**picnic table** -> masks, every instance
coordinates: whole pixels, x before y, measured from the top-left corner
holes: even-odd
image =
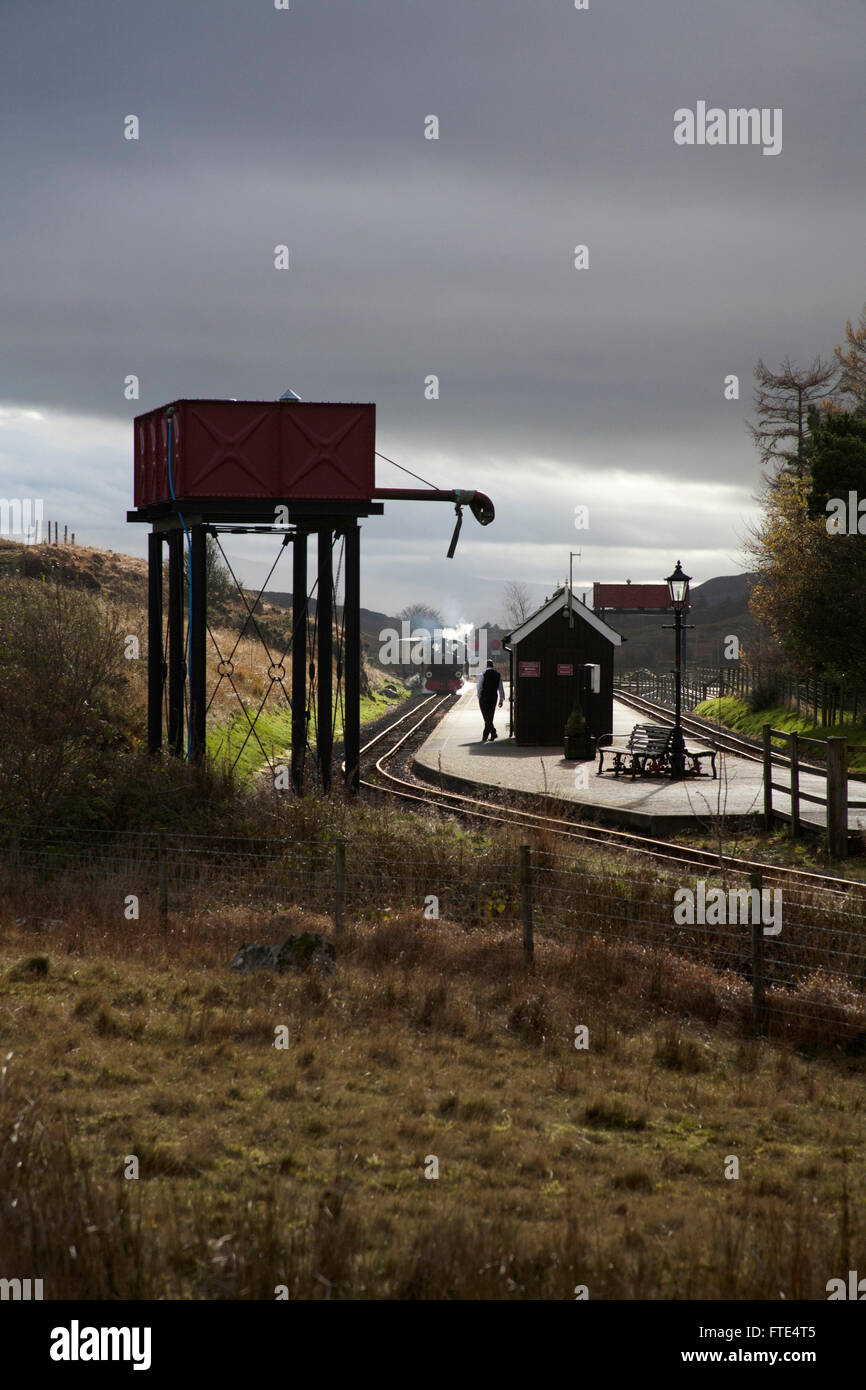
[[[597,775],[603,775],[605,755],[610,755],[615,777],[621,772],[629,771],[633,779],[636,775],[667,775],[673,772],[673,727],[638,723],[634,726],[626,741],[616,741],[614,734],[603,735],[596,745],[599,757]],[[687,772],[701,775],[701,760],[711,759],[713,779],[716,777],[716,749],[692,747],[685,745],[684,752]],[[609,740],[602,747],[602,739]]]

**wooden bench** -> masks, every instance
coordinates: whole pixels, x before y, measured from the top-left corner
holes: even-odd
[[[633,728],[626,742],[613,742],[613,735],[605,735],[612,741],[602,747],[599,740],[597,747],[599,758],[597,776],[604,772],[604,755],[611,754],[614,775],[619,775],[620,771],[630,771],[632,776],[650,774],[658,775],[672,772],[672,749],[673,727],[637,724]],[[716,778],[716,750],[708,748],[691,748],[686,745],[684,749],[686,770],[701,776],[701,759],[711,759],[712,777]]]
[[[670,764],[670,755],[673,732],[672,727],[638,724],[633,727],[626,743],[612,743],[604,747],[598,747],[599,759],[597,775],[603,774],[605,753],[612,755],[614,775],[619,775],[620,771],[629,770],[633,778],[637,773],[643,775],[648,771],[661,774]]]
[[[685,753],[686,759],[692,761],[692,769],[696,774],[701,775],[700,760],[706,758],[711,759],[712,769],[712,777],[716,779],[716,760],[717,750],[713,749],[692,749],[686,746]]]

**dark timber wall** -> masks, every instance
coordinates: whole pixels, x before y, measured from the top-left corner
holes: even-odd
[[[601,666],[600,692],[589,697],[589,732],[596,737],[612,730],[614,644],[581,617],[580,605],[575,605],[573,630],[569,628],[567,615],[561,610],[554,612],[547,620],[521,641],[512,643],[515,693],[514,736],[519,744],[554,745],[563,743],[565,723],[581,691],[582,669],[586,662]],[[521,675],[521,663],[538,662],[539,676]],[[572,675],[558,674],[557,667],[572,666]]]

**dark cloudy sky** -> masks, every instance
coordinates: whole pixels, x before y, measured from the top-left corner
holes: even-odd
[[[591,0],[587,12],[564,0],[297,0],[287,12],[254,0],[0,0],[0,148],[2,152],[2,374],[0,378],[0,495],[44,497],[46,515],[69,523],[81,540],[143,554],[146,528],[130,526],[132,415],[180,396],[277,398],[289,384],[305,399],[376,401],[379,449],[442,486],[479,486],[495,499],[498,520],[484,532],[468,517],[455,561],[444,559],[453,514],[446,508],[392,504],[363,531],[364,604],[389,610],[416,597],[434,598],[453,620],[497,617],[504,580],[522,578],[541,599],[567,571],[569,549],[582,548],[577,580],[661,580],[678,557],[697,580],[737,570],[760,469],[746,431],[755,361],[828,355],[865,300],[864,0],[726,0]],[[697,104],[783,109],[783,151],[769,158],[757,147],[677,147],[674,111]],[[243,541],[231,551],[248,583],[265,575],[265,544]],[[290,246],[290,270],[274,270],[274,246]],[[724,400],[724,377],[740,376],[740,401]],[[124,377],[140,377],[140,401],[124,400]],[[126,115],[139,116],[140,140],[122,138]],[[439,375],[440,400],[424,400],[424,378]],[[589,245],[589,269],[574,270],[575,244]],[[409,481],[380,461],[379,484]],[[575,506],[589,506],[589,529],[574,530]],[[428,114],[440,120],[439,141],[423,138]]]

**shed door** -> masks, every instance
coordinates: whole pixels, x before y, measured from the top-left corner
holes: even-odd
[[[582,668],[573,645],[571,647],[553,648],[550,652],[549,659],[551,663],[550,694],[550,711],[548,735],[551,741],[559,742],[564,735],[565,723],[572,710],[580,692],[580,673]],[[572,676],[557,674],[559,667],[572,667]]]

